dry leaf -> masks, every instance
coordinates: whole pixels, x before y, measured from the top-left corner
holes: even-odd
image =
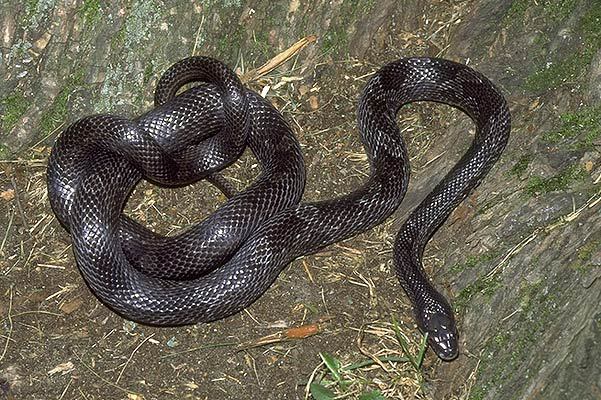
[[[58,373],[61,373],[61,375],[64,375],[70,372],[74,369],[74,365],[73,363],[69,361],[69,362],[62,363],[58,365],[51,370],[46,373],[50,376],[54,375]]]
[[[311,109],[314,110],[318,109],[319,107],[319,103],[317,97],[313,95],[309,97],[309,104]]]
[[[195,390],[199,388],[199,386],[194,382],[191,381],[183,385],[192,390]]]
[[[320,328],[318,324],[308,324],[310,325],[305,325],[297,327],[287,329],[285,333],[285,337],[292,339],[302,339],[316,334],[320,332]]]
[[[529,111],[533,111],[537,109],[539,107],[540,103],[540,98],[536,98],[535,100],[531,102],[528,108],[529,108]]]
[[[76,299],[69,300],[62,304],[59,308],[62,312],[66,314],[70,314],[80,308],[83,304],[83,300],[80,298],[74,298]]]
[[[298,89],[299,94],[302,96],[309,92],[310,88],[309,89],[308,85],[302,84]]]
[[[0,193],[0,198],[1,198],[6,201],[10,201],[14,199],[15,195],[15,193],[14,189],[8,189],[1,192]]]

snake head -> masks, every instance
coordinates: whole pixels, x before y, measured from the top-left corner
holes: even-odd
[[[450,361],[454,359],[458,356],[458,336],[455,322],[453,317],[442,313],[438,312],[429,315],[421,320],[423,322],[421,327],[424,332],[428,334],[428,342],[433,351],[436,353],[438,357],[445,361]]]

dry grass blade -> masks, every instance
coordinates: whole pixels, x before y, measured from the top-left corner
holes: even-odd
[[[521,251],[525,246],[536,238],[540,233],[548,233],[575,220],[587,209],[592,209],[601,203],[601,193],[597,193],[588,199],[582,206],[563,216],[551,224],[541,227],[537,229],[509,250],[509,251],[503,258],[485,277],[486,279],[490,279],[503,267],[507,264],[508,260]]]
[[[117,378],[115,383],[118,384],[122,377],[125,370],[135,354],[141,347],[144,343],[151,339],[155,334],[156,333],[153,333],[142,340],[131,353],[129,357],[123,366]]]
[[[249,71],[242,75],[241,78],[242,82],[246,83],[257,79],[272,71],[287,61],[309,44],[315,42],[318,36],[310,35],[298,41],[288,48],[271,59],[260,67]]]
[[[8,318],[8,331],[6,337],[6,341],[3,350],[1,355],[0,353],[0,361],[2,361],[5,357],[8,350],[8,347],[11,340],[11,335],[13,331],[13,323],[11,314],[12,312],[13,294],[13,290],[12,285],[9,290],[10,291],[9,295]]]

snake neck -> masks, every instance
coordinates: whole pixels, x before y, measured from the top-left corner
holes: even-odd
[[[412,302],[414,315],[419,329],[428,336],[428,344],[441,360],[449,361],[455,359],[458,354],[458,336],[456,324],[452,308],[444,296],[432,285],[425,272],[421,263],[423,247],[409,241],[402,241],[403,235],[399,235],[395,248],[394,264],[396,273],[405,292]]]

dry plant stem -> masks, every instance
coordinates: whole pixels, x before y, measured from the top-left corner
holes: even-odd
[[[9,289],[9,302],[7,318],[8,320],[8,332],[6,336],[6,339],[2,354],[0,354],[0,363],[4,358],[8,350],[9,344],[11,340],[11,335],[13,331],[13,324],[11,312],[12,312],[13,294],[13,289],[12,285]]]

